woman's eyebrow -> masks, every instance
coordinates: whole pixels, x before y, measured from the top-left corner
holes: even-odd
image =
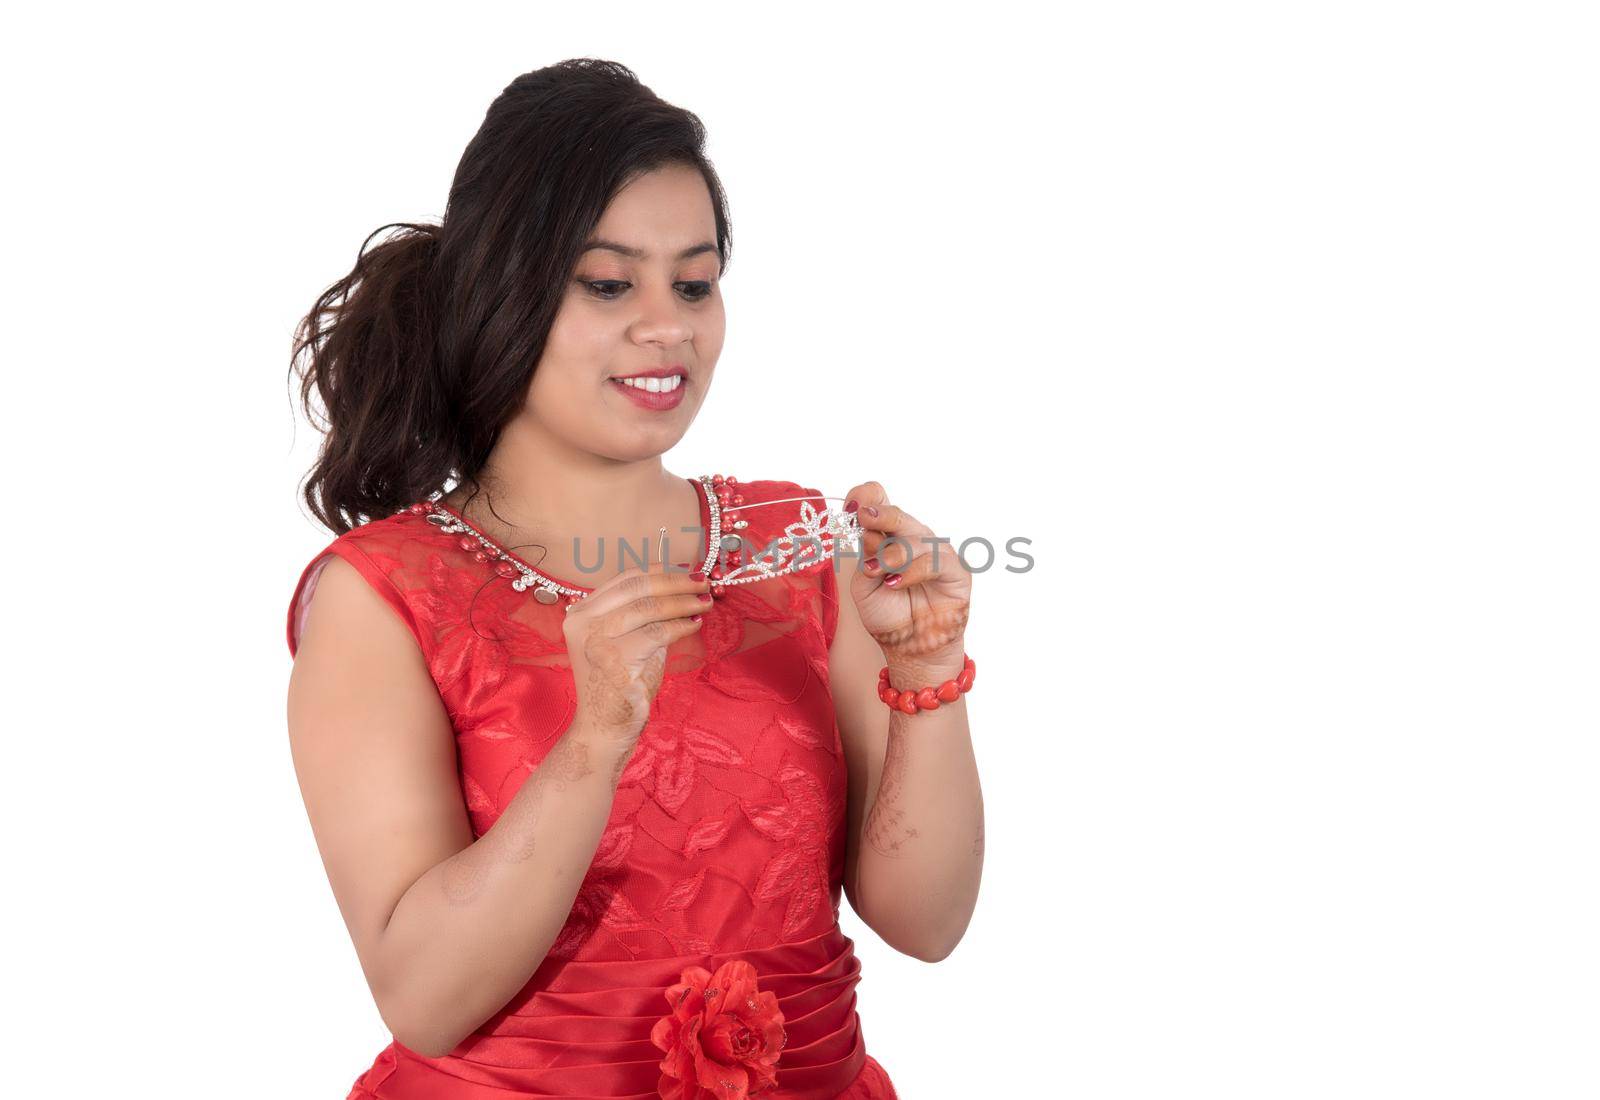
[[[633,259],[646,259],[650,257],[646,251],[604,238],[593,238],[586,243],[584,251],[599,249],[615,252]],[[717,246],[713,242],[703,241],[680,252],[676,258],[682,260],[707,252],[717,253]]]

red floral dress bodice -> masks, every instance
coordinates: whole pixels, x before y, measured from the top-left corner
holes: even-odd
[[[666,1067],[674,1059],[693,1076],[694,1061],[682,1046],[664,1053],[650,1038],[660,1017],[685,1010],[665,999],[691,969],[750,963],[758,989],[772,991],[787,1027],[775,1077],[758,1095],[893,1097],[887,1077],[865,1051],[852,995],[860,965],[838,924],[845,850],[846,771],[829,687],[828,657],[838,613],[839,583],[832,560],[721,590],[697,631],[670,646],[664,680],[616,790],[612,813],[564,928],[524,990],[449,1056],[433,1060],[394,1043],[362,1079],[351,1096],[403,1096],[412,1076],[419,1096],[730,1096],[710,1078],[684,1083]],[[543,602],[473,537],[442,529],[421,504],[341,534],[305,565],[288,612],[290,653],[321,566],[333,553],[353,564],[415,636],[454,728],[462,794],[476,837],[486,832],[575,717],[576,693],[562,633],[566,601]],[[819,511],[825,504],[815,491],[790,481],[762,480],[728,485],[721,534],[737,533],[749,551],[782,536],[801,510],[799,501],[743,509],[739,506],[808,497]],[[714,508],[710,479],[690,479],[701,493],[701,562]],[[757,1092],[763,1075],[750,1073],[747,1088]]]

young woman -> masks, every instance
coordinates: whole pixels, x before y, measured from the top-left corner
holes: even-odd
[[[975,674],[962,646],[972,580],[956,554],[870,480],[827,514],[858,517],[863,561],[786,552],[822,531],[826,499],[796,481],[668,474],[660,457],[686,433],[708,392],[725,333],[719,282],[730,254],[726,203],[695,115],[660,101],[623,66],[581,58],[520,76],[495,100],[458,166],[441,226],[404,225],[321,297],[297,335],[307,412],[315,389],[328,431],[305,500],[337,537],[304,567],[288,611],[290,744],[316,841],[379,1011],[396,1038],[352,1088],[351,1098],[506,1100],[523,1097],[895,1097],[894,1086],[866,1049],[854,992],[861,965],[837,922],[841,890],[863,921],[899,951],[933,962],[963,936],[977,898],[983,850],[982,802],[963,696]],[[769,417],[782,424],[794,379],[773,379]],[[876,401],[865,389],[850,396],[871,425]]]

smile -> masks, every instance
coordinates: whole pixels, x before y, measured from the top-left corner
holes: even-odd
[[[613,386],[636,406],[653,411],[666,411],[677,407],[684,398],[686,376],[680,370],[666,375],[641,375],[609,378],[608,384]]]
[[[645,390],[652,393],[669,393],[678,388],[682,383],[683,375],[674,375],[663,378],[639,376],[613,379],[633,388]]]

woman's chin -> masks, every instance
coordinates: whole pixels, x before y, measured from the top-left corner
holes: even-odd
[[[630,426],[625,434],[608,433],[610,445],[599,450],[615,461],[635,462],[660,457],[677,445],[686,433],[688,421],[670,425],[657,422],[636,428]]]

